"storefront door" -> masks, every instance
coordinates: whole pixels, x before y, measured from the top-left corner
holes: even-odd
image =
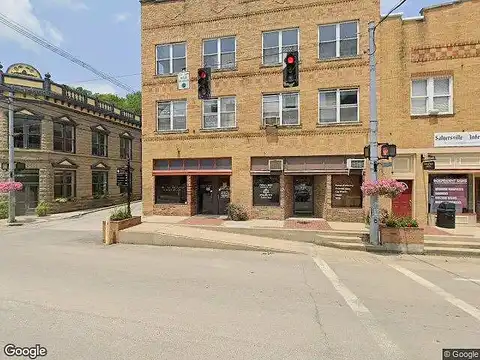
[[[314,201],[313,197],[314,181],[314,176],[294,176],[293,180],[294,186],[294,216],[313,216],[314,212]]]
[[[230,202],[230,191],[229,176],[203,176],[198,178],[198,213],[206,215],[226,215],[228,205]]]
[[[401,194],[396,198],[392,199],[392,211],[395,216],[404,217],[412,217],[412,190],[413,182],[410,180],[399,180],[399,182],[403,182],[407,185],[407,189]]]

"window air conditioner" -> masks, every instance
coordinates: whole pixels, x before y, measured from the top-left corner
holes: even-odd
[[[269,160],[268,165],[269,171],[283,171],[283,160],[281,159],[276,159],[274,160]]]
[[[365,159],[347,159],[347,169],[352,170],[361,170],[365,169]]]

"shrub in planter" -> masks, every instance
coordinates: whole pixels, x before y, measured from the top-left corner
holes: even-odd
[[[39,203],[35,210],[37,216],[42,217],[47,216],[50,209],[50,208],[49,204],[43,201]]]
[[[232,204],[229,204],[227,209],[228,217],[230,220],[237,221],[245,221],[249,219],[248,213],[243,206],[236,204],[230,203]]]
[[[4,219],[8,218],[9,208],[8,210],[9,206],[8,201],[0,199],[0,219]]]
[[[128,219],[132,218],[132,216],[130,212],[128,211],[128,207],[124,207],[122,208],[118,208],[114,210],[110,216],[110,220],[113,221],[119,221]]]
[[[414,219],[410,217],[388,217],[385,223],[386,226],[392,228],[418,228],[418,222]]]
[[[418,226],[418,222],[414,219],[410,217],[389,217],[385,223],[380,226],[380,231],[381,243],[387,250],[403,253],[423,254],[424,250],[424,230]]]

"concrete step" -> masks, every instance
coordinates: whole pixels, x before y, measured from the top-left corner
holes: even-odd
[[[466,242],[480,242],[480,238],[475,237],[471,236],[461,236],[441,235],[424,235],[425,242],[426,241],[436,241],[440,242],[445,241]]]
[[[434,247],[426,246],[425,249],[425,254],[430,255],[454,256],[471,257],[480,257],[480,249],[457,248],[441,247]]]
[[[336,242],[331,241],[320,244],[321,246],[335,248],[344,250],[365,251],[366,251],[366,247],[363,243],[351,242]]]
[[[425,246],[437,248],[458,248],[475,249],[479,249],[480,251],[480,242],[470,241],[437,241],[425,240]]]
[[[321,234],[317,234],[318,242],[320,243],[325,242],[346,243],[356,243],[363,244],[362,238],[358,236],[343,236],[339,235]]]

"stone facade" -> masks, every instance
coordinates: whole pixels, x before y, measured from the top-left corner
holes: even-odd
[[[114,108],[114,114],[106,115],[100,108],[79,106],[78,102],[72,101],[66,98],[61,101],[57,101],[51,98],[47,100],[33,100],[22,94],[22,88],[19,88],[14,101],[15,107],[14,118],[34,117],[39,120],[41,132],[40,149],[26,148],[15,148],[15,161],[25,163],[27,172],[38,169],[38,184],[32,184],[33,192],[38,192],[36,202],[44,201],[50,204],[51,212],[62,212],[107,206],[126,202],[126,195],[120,193],[120,189],[116,184],[116,169],[126,165],[126,160],[120,157],[120,137],[128,133],[132,140],[132,160],[133,176],[132,199],[136,200],[141,199],[141,127],[140,122],[125,121],[124,117],[120,115],[120,110]],[[54,140],[53,125],[59,119],[71,121],[74,126],[74,152],[62,152],[54,150]],[[74,196],[65,202],[54,199],[54,172],[59,170],[74,171]],[[108,157],[92,156],[92,127],[100,126],[108,131]],[[92,171],[95,166],[100,170],[108,172],[108,194],[105,198],[95,199],[92,193]],[[0,163],[8,163],[8,113],[4,111],[5,103],[1,102],[2,108],[0,112]],[[15,81],[17,85],[23,81],[43,82],[42,78],[33,80],[7,73],[3,76],[5,85]],[[6,180],[8,176],[8,171],[0,171],[0,180]],[[21,182],[22,171],[18,171],[18,175]]]

